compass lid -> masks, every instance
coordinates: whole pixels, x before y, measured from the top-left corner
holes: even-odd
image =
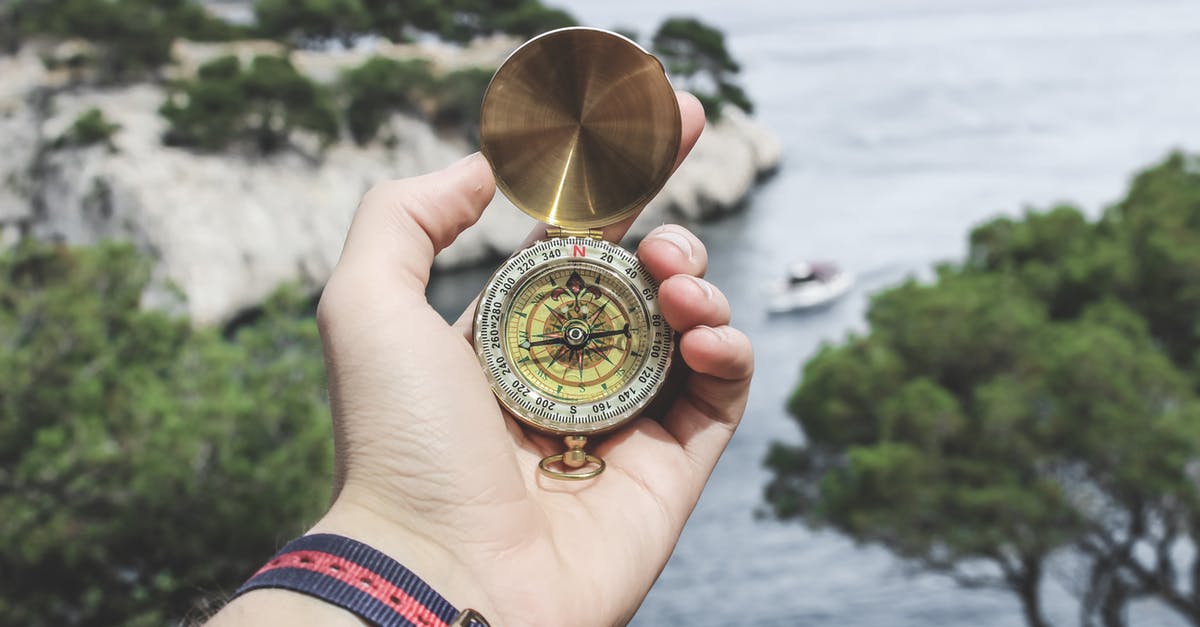
[[[612,224],[635,213],[660,190],[671,173],[680,144],[681,122],[676,96],[658,59],[630,40],[612,32],[589,28],[565,28],[542,34],[519,47],[498,69],[485,92],[481,114],[481,149],[493,168],[498,187],[526,214],[554,226],[584,229]]]

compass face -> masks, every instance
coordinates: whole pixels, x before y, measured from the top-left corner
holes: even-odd
[[[591,433],[615,427],[636,415],[660,389],[671,360],[675,336],[657,309],[657,285],[632,253],[608,243],[584,238],[558,238],[540,242],[518,253],[499,269],[484,291],[476,317],[475,346],[498,398],[510,411],[529,424],[552,433]]]

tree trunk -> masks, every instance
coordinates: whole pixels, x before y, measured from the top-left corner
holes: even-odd
[[[1128,597],[1123,586],[1118,584],[1114,584],[1109,591],[1100,607],[1101,619],[1103,627],[1126,627],[1126,609],[1128,602]]]
[[[1042,565],[1040,560],[1035,558],[1022,559],[1022,568],[1017,572],[1013,573],[1015,576],[1011,582],[1021,602],[1024,616],[1029,627],[1050,627],[1050,623],[1045,618],[1042,612],[1040,592],[1040,584],[1042,572]]]

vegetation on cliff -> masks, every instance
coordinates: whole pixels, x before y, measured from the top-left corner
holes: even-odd
[[[870,332],[825,348],[809,362],[789,406],[807,437],[803,446],[774,445],[766,462],[775,476],[766,493],[777,515],[837,529],[860,541],[879,543],[921,567],[949,574],[967,585],[996,585],[1018,595],[1030,626],[1047,626],[1039,594],[1052,555],[1083,560],[1083,624],[1123,625],[1130,602],[1155,597],[1193,623],[1200,624],[1200,580],[1182,574],[1200,572],[1200,553],[1179,549],[1200,544],[1200,323],[1200,159],[1177,154],[1136,177],[1126,197],[1091,223],[1072,206],[991,221],[972,232],[967,261],[941,266],[933,283],[908,282],[874,296],[869,311]]]
[[[163,141],[169,145],[192,147],[205,150],[222,150],[236,143],[247,142],[263,153],[270,153],[287,145],[293,132],[300,129],[311,132],[324,147],[338,138],[339,120],[329,93],[298,72],[286,57],[261,55],[255,57],[245,69],[236,56],[224,56],[199,67],[195,80],[181,82],[160,110],[170,124]]]
[[[91,146],[97,144],[103,144],[113,150],[112,136],[120,129],[120,125],[109,121],[101,110],[95,108],[91,108],[79,115],[72,124],[54,143],[54,148]]]
[[[460,43],[495,33],[526,37],[576,23],[568,13],[533,0],[402,0],[258,0],[253,5],[255,21],[251,26],[227,23],[193,0],[17,0],[0,10],[0,49],[12,49],[29,39],[84,40],[87,45],[69,50],[67,58],[46,57],[47,65],[70,68],[72,75],[104,83],[161,80],[160,69],[171,62],[171,46],[176,39],[215,41],[254,37],[273,39],[290,46],[320,48],[335,44],[351,46],[366,37],[405,41],[421,33]],[[343,73],[337,101],[329,95],[329,86],[317,85],[297,71],[286,56],[260,56],[243,69],[232,56],[207,63],[194,78],[175,82],[162,111],[170,126],[163,140],[169,145],[215,152],[245,143],[266,154],[293,144],[292,133],[301,129],[316,136],[320,148],[341,138],[343,127],[357,144],[370,143],[393,112],[408,112],[477,141],[479,103],[494,68],[467,68],[437,73],[426,59],[373,58]],[[651,45],[680,85],[694,92],[714,120],[727,103],[752,112],[752,104],[733,78],[741,69],[729,53],[721,31],[694,18],[671,17],[655,32]]]
[[[348,45],[363,36],[374,36],[402,42],[419,33],[429,33],[453,42],[467,42],[483,35],[508,34],[524,38],[552,29],[575,25],[576,20],[563,10],[543,6],[538,0],[305,0],[259,0],[255,3],[256,31],[260,36],[292,42],[302,46],[320,46],[331,40]]]
[[[95,46],[94,57],[87,60],[103,83],[136,80],[152,74],[171,60],[170,47],[176,39],[183,38],[201,41],[229,40],[243,34],[242,29],[214,16],[193,0],[14,0],[9,7],[0,7],[0,22],[7,25],[6,41],[0,41],[0,49],[13,49],[26,39],[40,36],[61,39],[83,39]]]

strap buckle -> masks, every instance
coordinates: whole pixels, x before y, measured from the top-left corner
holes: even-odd
[[[490,627],[490,623],[477,611],[470,608],[466,608],[450,623],[448,627]]]

